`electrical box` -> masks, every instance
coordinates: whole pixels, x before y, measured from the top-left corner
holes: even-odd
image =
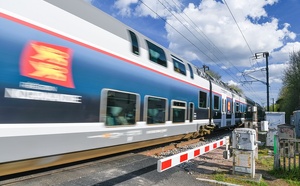
[[[256,141],[256,130],[248,128],[236,128],[232,133],[232,137],[233,157],[233,174],[235,174],[235,172],[239,172],[251,174],[251,177],[254,178],[255,176],[255,150],[257,150],[257,145],[258,141]]]
[[[266,146],[270,147],[274,147],[274,136],[278,134],[278,131],[276,130],[269,130],[267,134],[266,141]]]
[[[294,125],[282,124],[283,125],[279,125],[277,126],[278,130],[278,138],[281,139],[290,139],[295,138],[296,134],[295,136],[295,127]]]
[[[252,151],[256,149],[256,132],[254,129],[244,128],[236,128],[232,133],[232,146],[234,149],[243,150],[252,150]]]
[[[236,150],[238,151],[234,151],[234,155],[235,161],[236,162],[234,167],[234,171],[239,172],[248,173],[252,173],[254,171],[253,168],[255,169],[255,164],[253,155],[254,155],[253,151],[242,151]]]
[[[268,130],[268,121],[261,121],[261,131],[263,132],[267,132]]]
[[[283,124],[287,123],[285,121],[285,112],[265,112],[265,120],[268,121],[269,125],[268,126],[269,129],[273,129],[277,130],[277,125]]]
[[[300,110],[296,110],[298,111],[294,111],[292,116],[291,119],[291,124],[295,126],[295,131],[297,139],[298,138],[300,138]]]

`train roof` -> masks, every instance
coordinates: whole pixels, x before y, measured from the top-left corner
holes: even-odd
[[[66,11],[86,21],[110,32],[117,36],[126,40],[129,40],[128,33],[123,30],[130,30],[134,32],[139,38],[150,41],[163,49],[167,54],[167,59],[172,55],[179,56],[174,54],[166,48],[157,43],[151,39],[143,35],[134,29],[130,27],[108,14],[99,9],[87,2],[83,0],[43,0]],[[193,68],[195,74],[207,80],[209,80],[235,94],[242,96],[242,94],[230,88],[227,84],[220,80],[214,78],[207,74],[200,68],[185,60],[180,57],[185,63],[189,63]],[[139,46],[147,50],[147,47],[144,42],[141,42]]]

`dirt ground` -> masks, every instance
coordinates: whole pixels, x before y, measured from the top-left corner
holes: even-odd
[[[223,151],[225,150],[225,146],[217,149],[208,153],[200,156],[196,158],[189,163],[182,165],[182,169],[183,168],[190,174],[191,174],[197,178],[212,179],[213,181],[214,177],[214,174],[220,173],[230,177],[237,178],[241,178],[237,175],[233,175],[232,172],[233,163],[233,159],[232,157],[228,160],[224,159],[223,156]],[[287,186],[289,185],[285,182],[286,181],[281,179],[277,179],[271,175],[268,174],[267,171],[266,167],[259,166],[256,162],[256,167],[255,172],[257,176],[262,174],[262,178],[261,180],[269,185]],[[260,179],[251,179],[249,173],[249,177],[251,181],[257,181],[256,182]],[[242,177],[246,177],[247,179],[247,175]]]

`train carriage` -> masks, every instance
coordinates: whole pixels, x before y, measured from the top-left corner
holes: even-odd
[[[225,84],[210,77],[197,67],[172,52],[82,0],[31,0],[23,1],[12,0],[0,2],[0,105],[0,176],[94,157],[102,155],[136,148],[138,143],[151,141],[155,144],[204,134],[213,127],[222,128],[232,127],[243,122],[246,109],[246,97],[230,89]],[[121,145],[128,145],[124,149]]]

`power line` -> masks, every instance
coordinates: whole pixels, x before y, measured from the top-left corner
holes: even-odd
[[[194,43],[183,34],[179,31],[176,28],[166,21],[166,19],[161,16],[155,11],[145,3],[141,0],[138,1],[141,3],[154,13],[157,16],[161,19],[173,29],[190,43],[198,50],[204,55],[217,65],[222,69],[218,63],[213,59],[205,53]],[[158,0],[172,15],[175,18],[190,32],[193,36],[203,44],[202,41],[200,41],[198,37],[189,30],[171,11],[159,0]],[[236,79],[236,77],[230,74],[225,70],[223,71],[234,79]],[[220,59],[216,56],[206,47],[210,53],[212,53],[220,62]],[[204,33],[202,32],[209,41],[210,42],[214,45]],[[254,92],[251,86],[249,89],[249,90]],[[260,97],[256,95],[255,98]],[[171,5],[168,2],[169,6]],[[239,82],[240,82],[240,80],[236,81]],[[239,70],[237,71],[241,73]],[[218,50],[222,53],[219,49]],[[185,15],[188,17],[186,14]],[[184,20],[187,22],[185,19]],[[215,48],[217,48],[216,46]]]
[[[183,25],[183,27],[195,37],[209,52],[219,61],[222,61],[205,45],[189,28],[188,29],[186,25],[182,23],[182,21],[178,19],[178,17],[174,15],[174,13],[167,8],[169,7],[167,7],[159,0],[158,0],[164,8],[166,8],[177,21],[181,23],[181,25]],[[204,52],[192,42],[193,41],[187,40],[196,47],[200,52],[204,54]],[[217,65],[222,69],[222,68],[216,61],[209,57],[209,59],[210,59]],[[226,73],[234,79],[237,79],[235,78],[237,77],[233,76],[225,70],[223,71]],[[178,33],[180,32],[176,29],[175,29]],[[166,23],[170,25],[167,21]],[[169,2],[168,5],[170,6]],[[184,18],[183,19],[187,22]],[[180,33],[182,36],[183,34]],[[164,21],[166,20],[164,19],[163,19]],[[172,28],[174,28],[173,25]],[[151,9],[150,6],[149,8]],[[206,53],[205,55],[207,56]]]
[[[254,56],[254,53],[250,47],[243,33],[236,20],[233,14],[226,1],[227,0],[223,0],[224,2],[224,3],[228,9],[232,17],[235,22],[235,23],[237,26],[243,38],[247,45],[249,50],[250,50],[252,56]]]
[[[195,29],[194,30],[210,44],[208,45],[211,45],[213,49],[214,49],[220,54],[225,57],[226,61],[234,67],[237,71],[237,72],[241,73],[241,72],[227,57],[211,40],[209,38],[197,25],[184,11],[182,13],[188,18],[189,22],[191,22],[193,25]],[[188,23],[188,22],[184,17],[179,14],[182,19]],[[174,0],[171,1],[175,4],[177,8],[179,7]],[[170,5],[167,1],[166,2]]]
[[[212,46],[213,46],[212,48],[216,50],[226,58],[227,62],[229,62],[238,72],[242,74],[242,72],[238,69],[236,67],[231,61],[227,59],[226,55],[212,42],[204,32],[200,29],[199,28],[189,16],[184,12],[183,13],[189,20],[194,26],[194,30],[202,37]],[[159,1],[173,16],[174,17],[190,32],[191,32],[193,36],[197,38],[199,41],[198,37],[195,36],[176,16],[164,5]],[[255,94],[255,92],[252,87],[248,87],[250,88],[243,86],[246,88],[251,91]],[[171,1],[175,4],[175,5],[177,9],[181,9],[180,8],[174,0]],[[188,22],[180,13],[179,15],[187,24]],[[226,71],[224,71],[234,79],[237,79],[234,77]],[[206,47],[218,60],[219,58],[215,56],[213,52]],[[166,1],[165,1],[169,6],[170,7],[172,6]],[[236,81],[239,82],[243,82],[240,80]],[[255,97],[260,97],[256,95]],[[204,44],[201,42],[200,40],[201,44]]]
[[[246,38],[241,29],[235,18],[235,17],[232,12],[229,6],[226,1],[227,0],[224,0],[224,3],[229,11],[234,21],[238,28],[238,29],[242,36],[252,56],[254,56],[254,53],[251,48],[247,40],[246,39]],[[257,61],[256,59],[256,64],[258,64]],[[254,66],[252,63],[251,66]]]

